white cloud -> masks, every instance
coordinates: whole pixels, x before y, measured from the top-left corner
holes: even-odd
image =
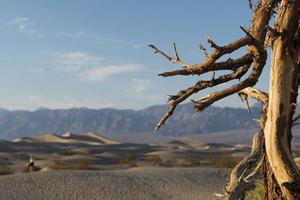
[[[131,44],[132,47],[136,49],[138,49],[143,48],[148,46],[145,44]]]
[[[71,53],[66,53],[60,54],[56,57],[58,57],[58,61],[57,62],[58,66],[57,68],[58,70],[62,70],[67,72],[74,71],[79,71],[85,68],[99,65],[101,60],[103,60],[103,57],[97,57],[90,54],[86,52],[69,52]]]
[[[147,79],[137,79],[135,78],[131,80],[132,82],[132,87],[131,87],[134,97],[140,99],[147,101],[161,101],[163,98],[161,96],[149,93],[149,91],[152,87],[152,83],[151,80]]]
[[[99,36],[97,34],[87,31],[79,31],[77,32],[62,32],[54,34],[55,37],[58,38],[63,38],[80,39],[88,38],[93,39],[98,39]]]
[[[18,31],[25,34],[39,38],[46,38],[44,37],[55,39],[71,39],[80,40],[80,39],[96,41],[102,43],[106,43],[111,44],[113,48],[130,47],[130,48],[139,49],[146,46],[146,44],[137,43],[133,43],[128,41],[125,41],[120,39],[114,38],[97,33],[85,30],[83,30],[72,32],[65,32],[55,31],[57,32],[42,31],[35,22],[35,21],[31,19],[28,17],[20,17],[11,21],[10,24],[18,28]]]
[[[138,64],[130,64],[126,65],[112,65],[95,67],[91,69],[89,69],[83,72],[82,75],[84,78],[85,79],[91,81],[96,81],[103,80],[113,75],[117,74],[121,74],[125,73],[138,71],[141,70],[142,66]]]
[[[16,18],[13,22],[13,24],[19,25],[18,26],[19,31],[23,31],[35,25],[36,24],[28,19],[30,18],[24,17],[19,17],[21,18]]]
[[[121,74],[138,71],[142,69],[142,65],[137,64],[111,65],[104,65],[101,63],[104,58],[103,57],[95,56],[89,53],[85,52],[70,52],[68,53],[64,53],[56,54],[54,64],[57,66],[53,69],[57,71],[69,72],[73,72],[80,76],[82,79],[90,81],[98,81],[106,79],[111,76],[118,74]]]
[[[18,30],[23,33],[33,36],[35,36],[39,38],[45,37],[45,34],[44,34],[40,31],[36,29],[36,25],[34,21],[33,22],[30,18],[24,17],[19,17],[21,18],[16,18],[16,19],[12,21],[12,24],[18,27]]]
[[[136,93],[142,93],[144,92],[151,87],[151,81],[148,79],[138,79],[134,78],[133,80],[132,78],[132,90]]]

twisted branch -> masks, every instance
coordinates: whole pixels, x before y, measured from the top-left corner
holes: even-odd
[[[158,75],[165,77],[181,75],[183,76],[192,75],[201,75],[209,72],[213,72],[213,76],[211,80],[200,80],[193,86],[181,91],[170,97],[168,102],[169,108],[159,121],[155,129],[156,132],[173,113],[176,108],[176,106],[194,94],[209,87],[213,87],[239,78],[239,82],[219,91],[211,93],[197,100],[193,100],[195,110],[200,111],[217,101],[235,93],[239,94],[249,107],[247,99],[249,95],[263,103],[263,111],[262,116],[259,122],[261,129],[253,138],[252,150],[249,156],[243,159],[236,168],[232,171],[231,180],[226,189],[226,195],[227,199],[241,199],[245,191],[254,186],[253,179],[257,174],[261,165],[263,144],[261,138],[263,134],[263,130],[266,119],[265,113],[268,102],[268,94],[252,88],[257,82],[266,63],[267,53],[265,49],[267,29],[271,17],[278,1],[276,0],[259,0],[253,12],[253,17],[251,26],[249,30],[241,26],[245,36],[225,46],[219,46],[213,40],[208,37],[207,42],[213,50],[209,55],[202,45],[199,46],[200,50],[206,59],[201,63],[193,64],[189,64],[181,60],[178,54],[175,42],[173,45],[174,57],[169,55],[153,45],[149,45],[154,51],[154,53],[158,53],[174,64],[181,66],[181,69],[162,73]],[[248,47],[246,52],[239,58],[218,62],[221,57],[246,46]],[[228,70],[231,71],[216,78],[215,77],[215,71]],[[252,1],[249,0],[249,5],[252,10]],[[251,68],[251,72],[246,76],[247,71]]]
[[[234,72],[215,79],[214,75],[211,81],[200,81],[194,86],[180,92],[176,95],[171,97],[168,102],[169,108],[159,121],[155,129],[156,132],[173,113],[177,105],[185,100],[192,95],[207,87],[211,87],[236,79],[241,79],[245,74],[244,72],[246,68],[241,67],[246,65],[248,70],[249,66],[252,65],[252,70],[249,76],[244,80],[225,89],[210,94],[198,100],[193,101],[195,110],[200,111],[217,101],[223,98],[238,92],[248,87],[252,87],[256,84],[266,62],[267,54],[264,48],[264,42],[267,31],[266,27],[268,24],[273,8],[273,0],[262,0],[255,9],[253,20],[257,22],[253,24],[249,31],[242,27],[241,28],[247,35],[225,46],[219,46],[211,39],[207,37],[207,41],[213,49],[211,54],[206,55],[206,50],[200,46],[207,58],[204,62],[197,64],[190,65],[180,59],[175,44],[173,44],[173,49],[175,53],[175,57],[170,56],[153,45],[148,45],[154,50],[173,63],[180,65],[183,69],[160,74],[161,76],[192,75],[200,75],[208,72],[212,72],[220,70],[230,70]],[[215,62],[221,57],[226,54],[229,54],[246,45],[248,45],[247,53],[243,56],[234,60],[230,60],[219,62]]]
[[[200,81],[198,82],[193,86],[181,91],[177,94],[169,97],[168,106],[169,104],[168,112],[167,112],[162,116],[157,125],[155,128],[156,133],[158,130],[173,113],[176,108],[176,106],[185,100],[192,95],[200,91],[209,87],[213,87],[220,84],[227,82],[231,80],[238,79],[242,77],[248,70],[250,67],[250,65],[246,65],[239,68],[235,71],[229,74],[223,75],[218,78],[213,78],[213,80],[205,81]]]
[[[251,153],[240,162],[232,171],[230,176],[230,180],[228,184],[225,189],[225,194],[226,200],[233,200],[240,199],[241,196],[244,196],[245,191],[247,191],[253,188],[255,184],[254,180],[257,175],[259,170],[261,166],[261,164],[260,164],[263,159],[263,130],[258,131],[253,137],[252,148]],[[251,170],[254,169],[253,171]]]
[[[259,101],[263,104],[263,110],[261,115],[261,119],[259,120],[261,127],[259,131],[253,136],[251,153],[240,162],[232,171],[230,176],[230,180],[228,184],[225,189],[225,194],[226,200],[232,200],[239,199],[245,195],[245,192],[251,189],[256,185],[254,181],[262,165],[264,158],[263,147],[264,149],[264,139],[263,130],[265,125],[266,119],[266,111],[268,103],[268,94],[262,91],[250,87],[246,88],[239,92],[239,94],[245,95],[247,99],[249,96]]]
[[[207,39],[207,41],[213,49],[213,51],[210,55],[206,53],[205,54],[207,58],[203,63],[199,63],[191,65],[186,63],[182,61],[176,57],[169,56],[169,55],[158,48],[154,45],[150,44],[149,47],[153,49],[154,49],[154,53],[158,53],[174,64],[176,64],[180,65],[183,69],[181,70],[177,70],[169,72],[165,72],[158,75],[166,77],[168,76],[183,75],[195,75],[195,74],[199,75],[206,72],[210,71],[219,70],[224,70],[222,69],[218,69],[218,65],[227,65],[226,69],[230,70],[232,69],[234,65],[227,64],[226,62],[222,62],[218,64],[216,63],[215,63],[218,59],[226,54],[229,54],[244,46],[248,45],[253,41],[253,37],[246,36],[244,37],[239,39],[230,44],[221,47],[215,44],[211,39]],[[251,60],[250,56],[246,54],[246,55],[240,58],[241,59],[247,59],[247,61]],[[217,64],[217,66],[213,67],[210,66],[215,64]],[[200,49],[204,49],[204,47],[200,45]]]

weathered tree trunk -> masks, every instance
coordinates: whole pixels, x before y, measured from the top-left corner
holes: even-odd
[[[267,156],[265,156],[264,161],[263,171],[264,175],[264,182],[265,194],[264,199],[267,200],[275,200],[273,199],[280,200],[284,200],[283,195],[278,184],[276,180],[273,172],[268,161]]]
[[[271,169],[283,195],[283,199],[291,200],[300,199],[300,173],[293,159],[290,147],[291,133],[291,124],[290,117],[294,111],[294,105],[291,103],[294,98],[292,88],[295,80],[295,76],[297,64],[297,59],[294,53],[294,37],[298,27],[299,7],[299,1],[289,0],[284,0],[281,4],[276,20],[276,36],[273,41],[272,46],[272,59],[269,90],[269,105],[267,115],[267,122],[264,130],[265,138],[266,152]],[[271,197],[277,195],[272,191],[266,191],[268,192],[272,192],[272,194],[267,194]]]
[[[280,199],[289,200],[300,199],[300,173],[293,159],[291,149],[291,129],[293,122],[293,116],[297,98],[300,76],[298,72],[300,67],[300,0],[258,0],[253,13],[252,23],[249,30],[241,27],[246,36],[239,39],[229,44],[221,46],[217,45],[212,39],[207,38],[207,42],[213,50],[211,53],[207,53],[205,48],[200,44],[200,49],[206,59],[202,63],[189,64],[180,59],[174,42],[173,46],[174,56],[171,56],[153,45],[149,45],[154,51],[173,63],[182,67],[178,70],[173,70],[159,74],[164,77],[177,76],[200,75],[213,72],[212,80],[200,80],[194,85],[178,92],[176,95],[171,95],[168,102],[168,110],[160,119],[155,129],[156,132],[167,120],[174,112],[177,106],[188,98],[202,90],[209,88],[213,88],[221,84],[236,80],[243,78],[242,80],[229,86],[222,90],[216,91],[196,100],[192,100],[195,110],[200,111],[206,108],[217,101],[233,94],[238,93],[242,99],[248,105],[247,101],[248,95],[255,98],[262,95],[267,96],[265,92],[255,92],[253,87],[257,82],[265,65],[267,57],[267,48],[272,44],[272,62],[269,92],[269,96],[260,100],[265,106],[263,116],[267,117],[259,122],[265,138],[260,142],[266,144],[263,153],[265,158],[264,169],[266,193],[265,198],[269,200],[274,199]],[[252,186],[249,181],[253,175],[250,171],[257,172],[261,165],[259,159],[253,160],[251,155],[242,161],[232,172],[230,181],[226,189],[224,197],[228,199],[242,199],[246,191]],[[225,55],[236,51],[244,46],[248,46],[246,54],[238,59],[217,62],[219,59]],[[223,70],[231,70],[232,72],[222,75],[216,78],[214,72]],[[275,25],[274,28],[268,27],[272,23],[271,16],[276,15]],[[251,8],[253,1],[249,0]]]

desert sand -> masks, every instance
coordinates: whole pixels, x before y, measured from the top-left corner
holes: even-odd
[[[193,200],[197,199],[202,200],[209,200],[216,199],[213,195],[214,192],[221,191],[225,183],[227,171],[223,169],[205,168],[177,168],[140,167],[127,170],[105,171],[64,171],[42,172],[35,172],[28,174],[23,174],[4,176],[0,177],[0,200],[15,200],[19,199],[26,200],[39,200],[43,199],[48,200],[65,200],[69,199],[80,200],[127,200],[131,199],[142,200],[184,200]]]
[[[128,199],[136,200],[145,199],[172,199],[176,200],[189,199],[218,199],[213,194],[221,193],[226,184],[230,169],[233,165],[250,151],[249,144],[229,144],[205,142],[200,139],[188,137],[177,138],[161,144],[133,143],[120,142],[95,133],[87,133],[77,134],[67,133],[62,135],[47,134],[31,137],[18,138],[12,141],[0,141],[0,194],[0,199],[6,200],[19,199],[41,200],[68,199],[72,200],[95,199],[103,199],[107,200]],[[29,172],[27,167],[29,156],[33,156],[35,163],[35,172]]]

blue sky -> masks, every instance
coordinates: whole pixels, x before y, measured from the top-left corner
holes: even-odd
[[[34,110],[40,107],[59,108],[84,107],[97,108],[110,107],[139,109],[155,104],[165,104],[168,94],[172,94],[191,85],[205,76],[164,78],[156,76],[161,72],[179,68],[179,66],[172,66],[169,62],[158,55],[153,55],[152,51],[145,45],[154,44],[164,50],[171,53],[171,45],[175,41],[182,58],[189,63],[200,62],[204,59],[197,49],[197,45],[202,43],[206,46],[205,37],[210,36],[219,44],[225,44],[244,35],[238,26],[245,24],[249,26],[251,12],[246,1],[235,0],[231,2],[216,0],[191,0],[187,1],[167,0],[162,1],[156,0],[74,0],[70,1],[52,0],[31,0],[21,1],[12,0],[0,2],[1,11],[0,16],[0,107],[7,108],[13,110],[19,109]],[[240,100],[234,95],[214,105],[222,106],[241,106]],[[267,89],[267,78],[268,72],[267,68],[257,88]],[[192,97],[197,98],[212,90],[206,90]]]

